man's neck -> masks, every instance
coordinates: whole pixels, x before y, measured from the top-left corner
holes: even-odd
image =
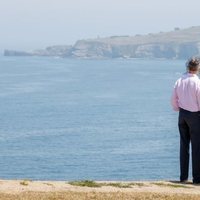
[[[189,71],[188,73],[195,75],[199,74],[198,73],[198,71]]]

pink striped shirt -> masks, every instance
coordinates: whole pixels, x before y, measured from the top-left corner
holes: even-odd
[[[186,73],[182,75],[182,77],[177,80],[174,87],[171,99],[171,104],[173,108],[175,111],[179,111],[179,108],[182,108],[189,111],[193,112],[200,111],[200,80],[196,74]]]

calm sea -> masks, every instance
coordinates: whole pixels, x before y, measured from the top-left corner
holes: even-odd
[[[170,98],[173,85],[175,81],[185,69],[185,61],[181,60],[172,61],[166,60],[145,60],[141,59],[129,60],[76,60],[52,58],[24,57],[4,57],[0,56],[0,178],[5,179],[60,180],[78,180],[82,179],[103,180],[144,180],[179,179],[179,136],[177,126],[177,113],[173,112],[170,105]]]

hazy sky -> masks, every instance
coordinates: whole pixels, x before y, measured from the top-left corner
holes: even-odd
[[[186,28],[192,26],[196,26],[200,25],[200,0],[113,0],[0,0],[0,50],[5,48],[10,49],[22,49],[26,50],[30,49],[44,48],[47,46],[59,44],[74,44],[76,40],[80,39],[95,38],[98,36],[102,37],[114,35],[130,35],[151,33],[155,33],[161,31],[169,31],[174,29],[174,27]]]

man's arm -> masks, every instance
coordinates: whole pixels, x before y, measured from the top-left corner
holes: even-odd
[[[174,86],[171,98],[171,104],[173,108],[173,110],[178,111],[179,111],[178,100],[177,92],[176,91],[176,83],[175,86]]]
[[[199,80],[197,87],[197,99],[198,109],[200,112],[200,82]]]

